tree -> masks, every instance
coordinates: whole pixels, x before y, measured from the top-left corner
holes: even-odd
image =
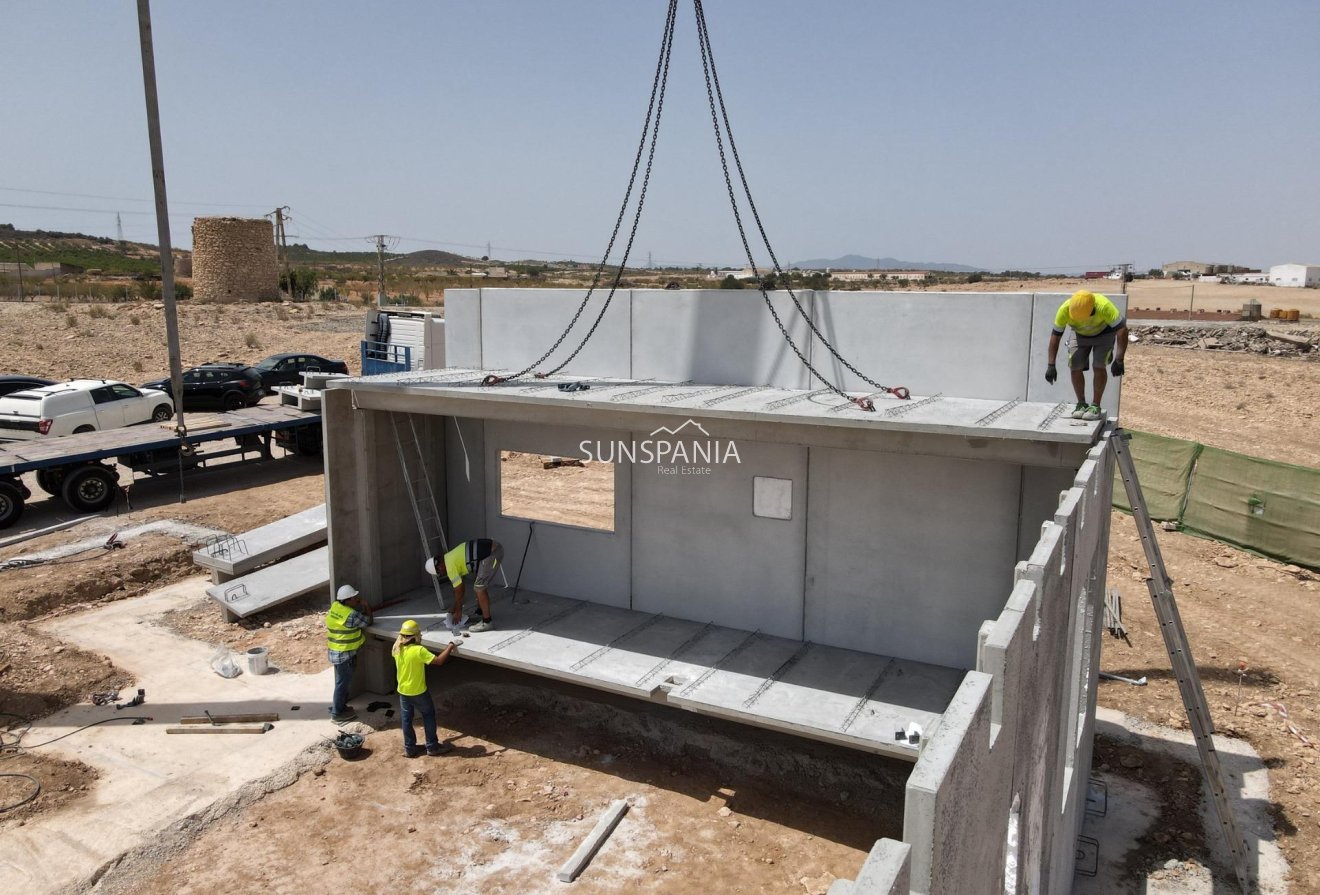
[[[309,268],[298,267],[292,269],[287,277],[282,272],[279,281],[280,290],[287,292],[295,300],[306,300],[314,291],[319,281],[317,273]]]

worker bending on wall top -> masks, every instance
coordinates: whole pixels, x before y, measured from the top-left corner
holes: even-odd
[[[354,586],[346,584],[340,587],[326,615],[325,622],[327,633],[328,659],[334,670],[334,684],[332,702],[330,709],[331,719],[337,723],[345,723],[357,718],[347,701],[358,652],[365,642],[365,628],[371,624],[371,611]]]
[[[397,680],[405,757],[412,758],[419,756],[423,750],[418,747],[412,721],[415,713],[421,713],[426,754],[433,756],[443,755],[453,750],[452,744],[440,742],[437,733],[435,705],[426,685],[426,667],[443,665],[458,646],[458,642],[451,642],[437,655],[421,644],[421,630],[417,621],[409,619],[404,622],[390,652],[396,664]]]
[[[488,587],[504,556],[504,550],[500,543],[491,539],[477,539],[460,543],[445,553],[438,564],[437,558],[428,559],[425,565],[427,573],[438,578],[440,564],[454,589],[455,597],[450,616],[444,624],[452,631],[458,631],[467,623],[467,616],[463,614],[464,594],[464,576],[475,571],[474,589],[481,618],[468,629],[474,633],[492,629],[493,625],[488,594]]]
[[[1070,372],[1077,403],[1071,416],[1078,419],[1097,420],[1106,417],[1102,405],[1108,377],[1105,368],[1108,363],[1113,376],[1120,377],[1124,374],[1124,357],[1128,343],[1128,328],[1122,312],[1106,296],[1083,290],[1077,292],[1061,305],[1056,314],[1048,348],[1048,363],[1045,378],[1052,386],[1057,380],[1056,359],[1061,339],[1067,327],[1071,326],[1075,335],[1075,343],[1069,355]],[[1085,395],[1085,372],[1090,368],[1092,357],[1094,362],[1093,377],[1093,401],[1088,404]]]

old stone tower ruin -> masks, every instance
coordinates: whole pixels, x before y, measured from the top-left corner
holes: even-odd
[[[278,266],[271,221],[262,218],[252,219],[228,217],[198,217],[193,222],[193,285],[195,298],[201,301],[228,302],[274,300],[279,298]]]

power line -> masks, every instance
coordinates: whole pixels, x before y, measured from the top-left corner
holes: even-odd
[[[149,199],[55,191],[0,186],[0,191],[25,193],[80,198],[87,198],[111,201],[123,201],[149,203],[155,200]],[[216,207],[255,208],[266,207],[262,205],[247,204],[196,202],[181,200],[176,200],[173,204],[195,205]]]

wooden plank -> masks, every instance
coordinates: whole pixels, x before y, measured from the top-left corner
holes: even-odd
[[[166,728],[166,734],[263,734],[272,727],[269,723],[259,726],[235,727],[193,726]]]
[[[181,718],[179,723],[184,725],[193,724],[210,725],[228,723],[263,722],[272,722],[280,720],[279,713],[242,713],[238,714],[213,714],[209,716],[189,716]]]
[[[579,876],[627,811],[628,805],[627,800],[615,800],[572,856],[561,867],[557,873],[557,878],[564,882],[572,882]]]

